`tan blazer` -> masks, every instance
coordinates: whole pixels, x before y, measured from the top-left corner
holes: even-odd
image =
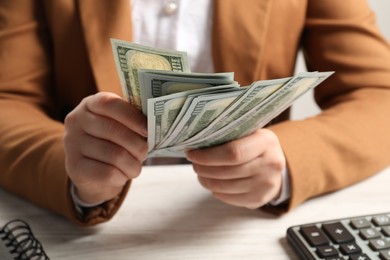
[[[390,47],[380,34],[375,24],[375,17],[365,0],[215,0],[213,16],[213,57],[216,71],[234,71],[236,79],[243,85],[257,80],[292,76],[298,48],[302,48],[310,71],[336,71],[334,75],[316,89],[315,99],[324,111],[321,115],[301,121],[287,121],[270,126],[279,137],[287,159],[291,178],[292,192],[289,209],[293,208],[311,197],[336,190],[364,179],[390,164]],[[63,134],[63,120],[65,115],[79,103],[82,98],[98,91],[109,91],[121,95],[120,84],[111,52],[110,37],[131,41],[132,31],[129,0],[57,0],[53,1],[1,0],[0,5],[0,183],[1,187],[38,205],[63,215],[81,225],[91,225],[110,219],[118,209],[127,191],[115,200],[81,218],[77,214],[71,201],[68,189],[69,181],[64,169]]]

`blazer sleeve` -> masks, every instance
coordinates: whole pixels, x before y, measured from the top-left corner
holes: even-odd
[[[48,31],[48,26],[43,15],[40,1],[24,1],[2,0],[0,4],[0,163],[0,187],[42,207],[63,215],[81,225],[92,225],[108,220],[114,215],[123,200],[128,187],[128,185],[121,196],[84,216],[79,216],[72,202],[69,191],[69,180],[65,171],[64,161],[63,140],[64,127],[62,122],[56,116],[57,112],[54,105],[55,99],[53,73],[54,75],[52,48]]]
[[[315,89],[315,99],[323,111],[317,116],[303,120],[286,122],[271,127],[279,137],[287,159],[291,180],[292,193],[289,208],[293,208],[309,198],[337,190],[362,180],[382,170],[390,164],[390,61],[390,45],[382,36],[376,24],[375,15],[365,0],[332,0],[326,1],[308,0],[307,17],[302,37],[302,46],[307,66],[309,71],[334,71],[336,73]]]

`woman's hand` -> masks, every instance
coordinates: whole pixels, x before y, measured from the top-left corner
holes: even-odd
[[[66,170],[75,187],[76,196],[84,202],[93,204],[111,199],[120,193],[126,183],[140,174],[142,162],[147,157],[147,143],[146,139],[147,133],[146,119],[140,111],[117,95],[110,93],[99,93],[85,98],[65,119],[65,134],[64,141]]]
[[[187,159],[193,163],[193,167],[202,186],[211,191],[216,198],[224,202],[232,205],[254,209],[262,206],[279,196],[282,185],[282,173],[285,169],[286,165],[286,160],[278,139],[276,135],[271,131],[267,129],[260,129],[249,135],[237,140],[218,146],[209,148],[190,151],[187,154]]]

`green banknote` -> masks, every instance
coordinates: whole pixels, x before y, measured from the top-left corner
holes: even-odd
[[[189,73],[155,70],[147,70],[143,69],[138,71],[138,76],[140,84],[140,88],[142,108],[143,113],[147,116],[147,99],[153,98],[171,94],[193,90],[198,90],[202,89],[206,92],[210,88],[234,83],[234,73]]]
[[[257,81],[248,86],[242,87],[235,81],[233,72],[215,73],[196,73],[190,72],[186,52],[160,49],[112,39],[112,49],[120,80],[124,97],[144,113],[147,118],[148,130],[148,149],[150,157],[184,157],[187,150],[203,148],[222,144],[243,137],[264,126],[286,109],[297,99],[309,90],[317,86],[334,72],[308,72],[300,73],[294,77]]]
[[[184,52],[153,48],[146,46],[114,39],[111,39],[113,53],[118,72],[125,98],[139,109],[141,109],[141,93],[138,75],[138,70],[143,69],[148,69],[172,71],[185,72],[190,72],[190,67],[189,69],[187,54]]]

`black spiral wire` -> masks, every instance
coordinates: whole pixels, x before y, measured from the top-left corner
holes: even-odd
[[[0,231],[0,238],[3,242],[8,249],[9,247],[9,252],[15,260],[49,260],[49,258],[46,254],[40,242],[34,235],[29,225],[25,221],[18,219],[8,221]]]

